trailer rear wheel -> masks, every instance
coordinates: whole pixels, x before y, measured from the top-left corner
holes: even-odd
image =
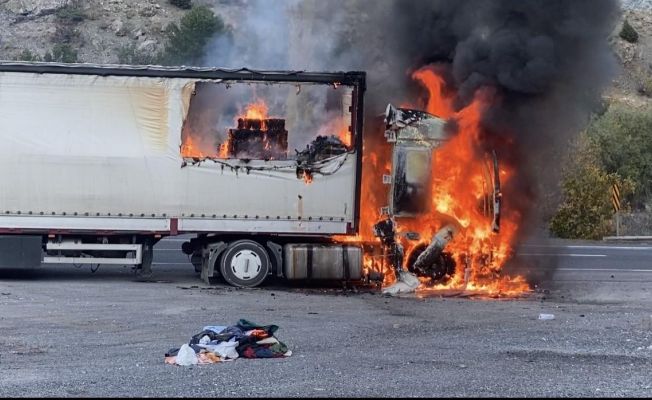
[[[264,247],[255,241],[249,240],[239,240],[230,244],[229,246],[220,257],[220,270],[221,274],[228,283],[237,287],[254,287],[260,285],[265,279],[269,273],[271,262],[268,254]]]

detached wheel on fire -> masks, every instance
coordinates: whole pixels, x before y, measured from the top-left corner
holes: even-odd
[[[269,272],[271,262],[268,254],[264,247],[252,240],[239,240],[230,244],[220,258],[220,270],[221,274],[228,283],[237,287],[254,287],[260,285],[266,278]]]

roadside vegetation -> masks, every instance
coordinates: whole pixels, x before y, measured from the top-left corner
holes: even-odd
[[[565,163],[561,185],[563,200],[556,213],[550,221],[550,228],[553,234],[562,238],[599,239],[614,232],[614,211],[612,203],[612,185],[617,184],[620,189],[621,203],[621,211],[646,211],[652,209],[652,109],[648,107],[639,110],[616,103],[610,105],[601,115],[595,115],[588,127],[572,145],[573,150]]]

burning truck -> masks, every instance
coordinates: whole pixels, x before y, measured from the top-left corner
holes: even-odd
[[[295,280],[318,279],[385,282],[389,292],[442,287],[518,293],[528,289],[524,279],[501,276],[501,268],[511,255],[512,223],[505,232],[501,215],[501,183],[510,173],[499,167],[497,154],[463,153],[472,140],[473,110],[463,110],[453,116],[446,110],[388,106],[378,130],[371,122],[363,133],[365,72],[323,73],[180,68],[38,63],[0,63],[1,112],[0,146],[0,267],[31,267],[49,263],[132,265],[141,275],[151,272],[153,247],[161,238],[183,234],[194,235],[181,248],[205,282],[221,277],[233,286],[256,287],[272,276]],[[450,135],[446,128],[451,118],[456,120],[462,134]],[[435,98],[436,90],[426,84],[433,104],[446,104]]]

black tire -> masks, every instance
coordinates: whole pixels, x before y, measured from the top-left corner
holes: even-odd
[[[417,270],[414,265],[419,255],[425,251],[428,245],[426,244],[418,244],[409,255],[407,261],[407,265],[408,271],[414,273],[420,277],[430,278],[432,283],[439,283],[446,282],[449,278],[455,274],[455,262],[451,254],[446,252],[442,252],[435,263],[426,270]]]
[[[265,248],[257,242],[250,240],[239,240],[230,244],[221,256],[219,260],[219,267],[221,275],[230,285],[238,287],[255,287],[259,285],[267,278],[271,265],[270,257]]]

